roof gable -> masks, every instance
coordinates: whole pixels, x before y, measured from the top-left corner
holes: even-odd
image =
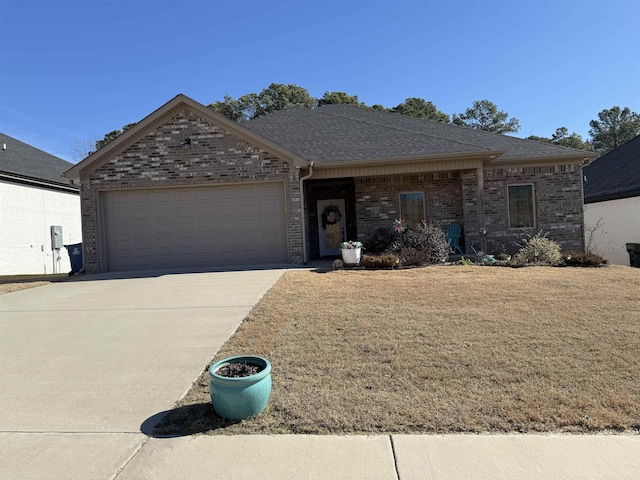
[[[584,184],[584,193],[585,203],[623,198],[634,196],[640,196],[640,135],[617,148],[598,158],[583,170],[585,179]]]
[[[73,164],[18,140],[3,133],[0,134],[0,172],[1,172],[27,180],[31,180],[69,187],[68,181],[64,178],[63,173],[74,165]]]
[[[180,112],[186,110],[239,137],[291,163],[295,166],[306,166],[308,162],[294,152],[288,150],[266,138],[245,128],[241,125],[224,117],[213,110],[183,95],[179,94],[170,101],[146,117],[103,147],[64,173],[66,178],[79,178],[81,182],[85,182],[89,174],[135,143]]]

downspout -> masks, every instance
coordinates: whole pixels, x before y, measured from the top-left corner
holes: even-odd
[[[312,177],[313,173],[313,167],[314,163],[313,161],[309,163],[309,174],[301,178],[300,179],[300,188],[301,210],[302,241],[303,251],[303,264],[306,265],[307,263],[307,256],[306,233],[305,204],[304,199],[304,189],[303,182],[308,179]]]

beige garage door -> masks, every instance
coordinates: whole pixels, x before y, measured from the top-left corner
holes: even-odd
[[[104,248],[108,271],[116,271],[156,268],[200,268],[237,265],[279,263],[287,261],[287,247],[283,183],[261,183],[248,185],[232,185],[209,187],[146,189],[100,192],[104,234]]]

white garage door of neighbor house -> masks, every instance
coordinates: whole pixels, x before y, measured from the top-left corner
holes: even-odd
[[[100,194],[104,233],[104,244],[108,271],[160,268],[192,268],[254,264],[282,263],[287,261],[287,249],[284,192],[283,183],[260,183],[245,185],[233,184],[213,187],[173,188],[106,191]]]

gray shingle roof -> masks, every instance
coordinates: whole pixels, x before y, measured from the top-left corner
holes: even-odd
[[[29,180],[35,180],[70,187],[68,181],[63,177],[63,173],[74,165],[71,163],[29,145],[5,134],[0,133],[0,172],[11,174]]]
[[[312,109],[304,107],[294,107],[254,119],[244,124],[249,129],[264,136],[310,160],[320,161],[324,163],[448,154],[480,153],[484,151],[504,151],[498,160],[531,159],[565,157],[592,156],[589,152],[452,125],[357,106],[336,104]]]
[[[640,196],[640,135],[617,148],[600,157],[583,169],[585,179],[584,186],[584,198],[586,203],[636,196]]]

